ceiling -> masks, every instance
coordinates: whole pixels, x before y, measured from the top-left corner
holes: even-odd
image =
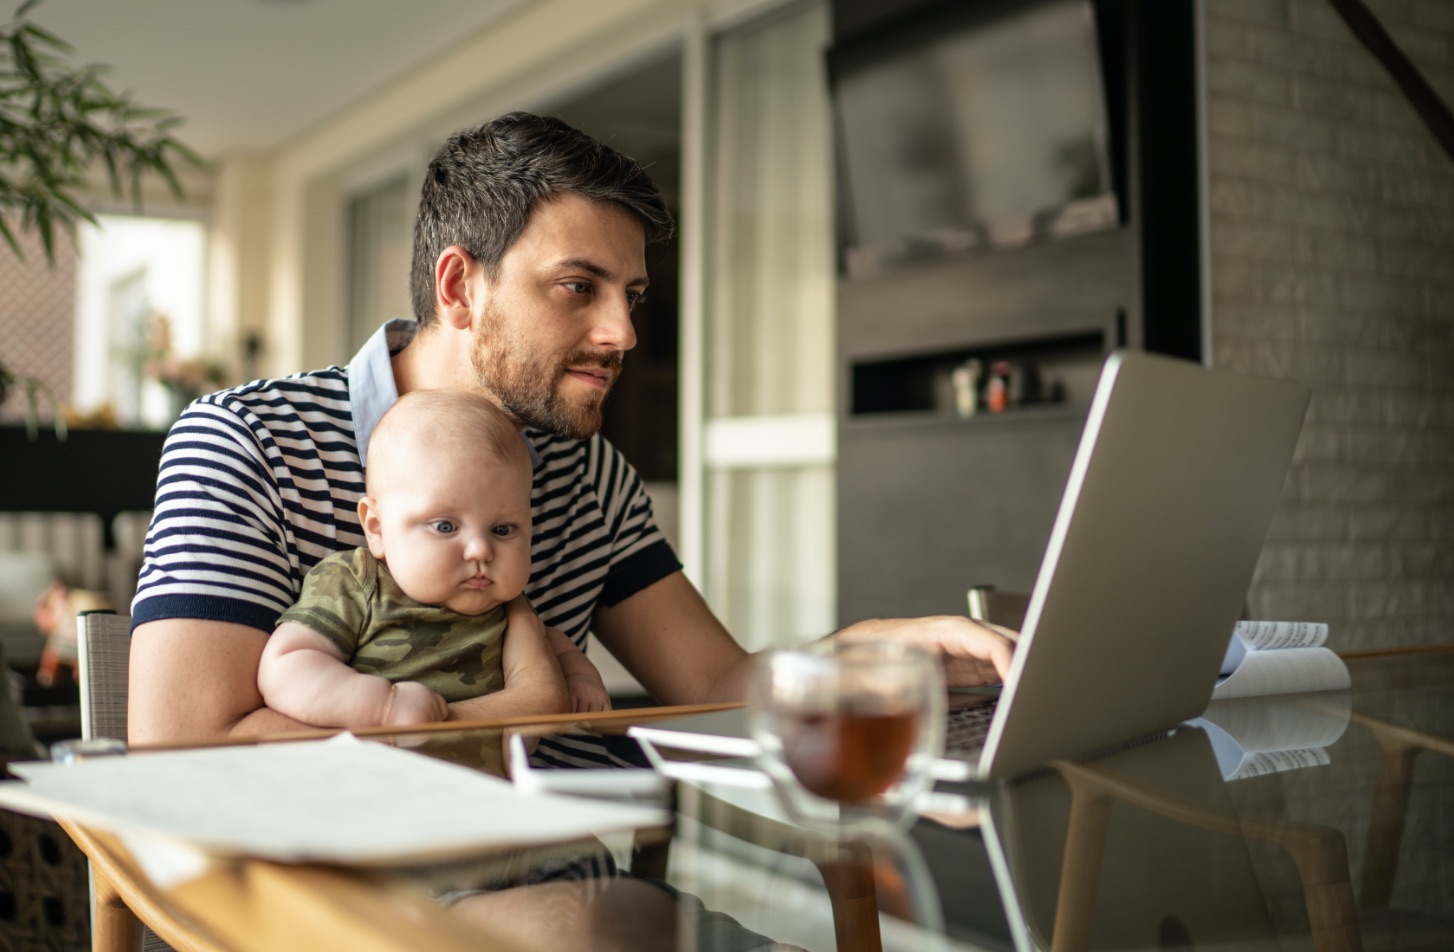
[[[112,67],[106,79],[113,90],[130,90],[141,105],[168,109],[187,118],[177,135],[208,159],[232,152],[270,151],[345,107],[534,0],[45,0],[30,11],[29,19],[75,46],[73,65],[104,64]],[[0,15],[8,22],[21,0],[0,0]]]

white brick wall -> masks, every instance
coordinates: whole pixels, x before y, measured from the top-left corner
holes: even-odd
[[[1211,233],[1213,361],[1236,370],[1303,381],[1315,392],[1298,452],[1250,596],[1256,616],[1328,621],[1335,647],[1349,649],[1454,640],[1454,167],[1382,68],[1359,44],[1326,0],[1204,0]],[[1369,0],[1369,6],[1448,103],[1454,103],[1454,3],[1449,0]]]

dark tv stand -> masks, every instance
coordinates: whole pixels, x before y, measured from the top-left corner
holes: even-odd
[[[977,250],[891,268],[863,277],[840,276],[838,287],[838,618],[842,624],[873,616],[964,613],[966,588],[980,583],[1023,592],[1033,585],[1081,432],[1090,396],[1105,355],[1122,346],[1203,360],[1203,334],[1195,20],[1194,0],[1094,0],[1110,121],[1113,174],[1123,221],[1116,229],[1005,250]],[[973,358],[984,368],[999,359],[1040,370],[1041,401],[961,418],[956,411],[952,371]],[[941,0],[836,0],[835,31],[860,37],[892,18],[933,10]],[[1051,399],[1049,381],[1060,385]]]

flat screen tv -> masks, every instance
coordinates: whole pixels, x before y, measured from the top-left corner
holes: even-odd
[[[860,35],[834,46],[829,56],[840,162],[840,232],[844,264],[850,274],[870,273],[907,261],[948,255],[979,248],[1002,248],[1116,227],[1121,218],[1109,162],[1108,119],[1094,14],[1090,0],[1022,0],[1018,3],[948,3],[872,35]]]

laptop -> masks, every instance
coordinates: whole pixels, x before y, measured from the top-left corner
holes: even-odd
[[[1024,774],[1057,759],[1089,756],[1168,731],[1205,710],[1273,515],[1309,401],[1309,389],[1291,382],[1249,377],[1163,356],[1118,350],[1105,362],[1032,595],[1011,669],[991,715],[983,747],[948,751],[960,768],[941,770],[944,779],[999,780]],[[711,723],[665,722],[633,734],[666,745],[670,731],[744,736],[745,718],[738,712],[707,716]],[[951,708],[984,704],[982,698],[951,699]]]

